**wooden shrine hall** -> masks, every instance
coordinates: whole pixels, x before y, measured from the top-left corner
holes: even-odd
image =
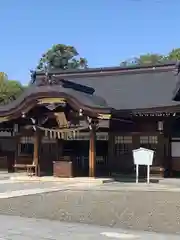
[[[77,70],[52,70],[46,73],[40,71],[32,72],[32,82],[26,91],[16,100],[0,107],[0,169],[7,169],[11,171],[25,171],[29,174],[41,175],[52,175],[61,177],[84,176],[112,176],[116,174],[134,174],[135,169],[133,163],[132,150],[141,147],[149,148],[155,151],[153,163],[150,170],[150,174],[165,177],[176,177],[180,175],[180,64],[172,62],[163,64],[128,67],[120,67]],[[139,173],[144,174],[143,167]]]
[[[60,177],[68,177],[88,175],[92,177],[95,177],[96,139],[96,132],[103,121],[109,121],[111,114],[111,110],[103,98],[94,95],[94,89],[86,86],[69,81],[57,78],[51,74],[44,74],[43,78],[37,78],[34,72],[32,78],[34,81],[24,94],[18,99],[5,106],[0,106],[0,113],[1,129],[12,129],[12,138],[16,144],[14,157],[8,165],[11,171],[26,170],[28,174],[39,176],[53,174]],[[80,164],[76,158],[76,146],[73,152],[65,153],[64,149],[64,142],[75,139],[81,131],[89,134],[89,152],[88,161],[86,161],[86,165],[82,170],[82,164]],[[9,156],[5,156],[3,151],[1,161],[8,160]]]

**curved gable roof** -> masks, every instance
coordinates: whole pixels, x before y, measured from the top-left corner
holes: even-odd
[[[101,97],[74,90],[74,89],[69,88],[65,88],[59,85],[39,86],[31,85],[19,98],[13,101],[8,104],[1,106],[0,107],[0,117],[17,115],[22,113],[23,112],[27,112],[27,110],[31,108],[38,103],[38,99],[47,98],[65,98],[66,100],[74,109],[79,110],[80,108],[84,110],[89,112],[101,114],[105,113],[109,113],[111,110],[108,106],[105,100]]]

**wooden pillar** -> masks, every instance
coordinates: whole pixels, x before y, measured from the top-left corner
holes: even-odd
[[[92,130],[91,128],[90,133],[89,149],[89,177],[95,177],[96,165],[96,130],[95,126],[92,126]]]
[[[171,145],[170,136],[166,136],[164,139],[164,149],[165,147],[164,152],[165,166],[166,172],[165,177],[172,177],[172,163],[171,158],[172,160],[171,155]]]
[[[161,132],[158,137],[157,155],[157,158],[158,164],[160,167],[160,174],[163,178],[164,176],[164,172],[166,168],[166,162],[165,162],[166,160],[164,154],[164,146],[165,142],[164,140],[164,136]]]
[[[39,176],[40,174],[39,158],[40,142],[40,132],[37,130],[34,134],[34,149],[33,158],[33,162],[36,167],[35,168],[35,176]]]
[[[18,152],[19,150],[20,136],[16,135],[15,134],[14,140],[15,138],[15,149],[14,156],[13,167],[13,171],[14,173],[16,169],[15,169],[14,165],[18,164],[18,156],[19,158],[18,154],[19,156]]]
[[[108,136],[108,171],[110,176],[114,170],[115,166],[115,162],[114,151],[115,139],[114,134],[111,130],[110,128]]]

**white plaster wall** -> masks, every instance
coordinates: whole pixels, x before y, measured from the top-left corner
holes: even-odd
[[[180,142],[171,142],[171,153],[172,157],[180,157]]]

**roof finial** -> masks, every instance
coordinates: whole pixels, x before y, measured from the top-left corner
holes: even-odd
[[[52,84],[52,80],[51,76],[49,72],[49,67],[46,67],[45,70],[45,80],[47,85],[51,85]]]
[[[30,70],[31,76],[31,84],[34,84],[36,81],[36,71],[32,70]]]

